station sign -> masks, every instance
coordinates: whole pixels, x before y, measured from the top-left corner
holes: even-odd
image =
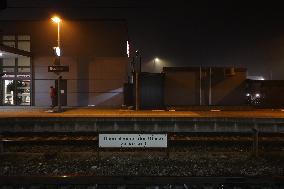
[[[62,66],[55,65],[51,66],[48,66],[48,72],[69,72],[69,66]]]
[[[99,147],[102,148],[167,148],[167,134],[99,134]]]

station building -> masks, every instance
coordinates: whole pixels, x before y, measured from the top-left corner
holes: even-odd
[[[246,79],[247,71],[245,68],[223,67],[164,67],[162,73],[141,73],[139,77],[139,91],[138,89],[139,106],[142,109],[157,109],[173,107],[211,106],[240,106],[247,105],[246,102],[247,81]],[[133,98],[129,98],[126,93],[125,95],[134,102]],[[127,103],[131,101],[126,98]],[[131,93],[135,96],[135,91]]]
[[[108,107],[117,107],[123,105],[123,84],[127,79],[128,58],[126,53],[127,35],[127,25],[125,20],[63,20],[60,24],[61,57],[60,59],[61,65],[69,66],[69,72],[61,72],[63,84],[62,94],[65,94],[63,101],[68,106],[85,106]],[[23,21],[0,21],[0,106],[50,106],[51,102],[49,94],[50,86],[55,86],[58,75],[48,71],[48,66],[54,65],[55,57],[53,47],[57,46],[57,24],[49,20]]]

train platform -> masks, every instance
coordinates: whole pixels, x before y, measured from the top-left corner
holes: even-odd
[[[69,108],[64,108],[62,112],[59,113],[50,111],[49,107],[0,107],[0,118],[18,118],[16,117],[37,118],[43,117],[50,118],[78,118],[82,117],[99,118],[138,118],[156,118],[160,117],[165,118],[179,118],[183,117],[188,118],[249,118],[284,118],[284,109],[268,109],[246,110],[248,109],[240,110],[228,110],[216,109],[196,110],[159,110],[139,110],[139,111],[123,109],[103,109],[84,107]]]
[[[74,132],[141,132],[145,133],[154,132],[158,133],[179,132],[252,132],[253,129],[263,132],[275,133],[284,132],[284,111],[280,109],[242,110],[223,110],[219,109],[178,111],[170,110],[142,110],[138,111],[122,109],[109,109],[87,108],[82,107],[78,108],[64,108],[64,111],[59,113],[51,112],[45,107],[23,107],[11,108],[1,107],[0,116],[0,132]]]

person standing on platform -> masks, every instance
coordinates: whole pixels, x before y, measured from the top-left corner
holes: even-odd
[[[51,106],[53,109],[56,105],[57,95],[55,88],[52,86],[50,86],[50,96],[52,104]]]

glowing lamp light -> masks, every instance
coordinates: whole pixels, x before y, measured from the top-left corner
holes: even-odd
[[[160,61],[159,58],[155,58],[155,62],[159,62]]]
[[[61,21],[61,19],[59,17],[55,16],[51,18],[52,21],[56,23],[60,23]]]
[[[135,52],[135,55],[138,56],[139,55],[139,51],[138,48]]]
[[[251,95],[248,93],[245,95],[248,97]]]
[[[61,51],[59,47],[54,47],[55,53],[57,56],[61,56]]]
[[[260,97],[260,94],[258,93],[255,94],[256,97]]]
[[[58,47],[56,47],[55,50],[57,56],[60,56],[61,54],[60,48]]]
[[[128,59],[130,56],[130,46],[128,40],[127,42],[127,53]]]

